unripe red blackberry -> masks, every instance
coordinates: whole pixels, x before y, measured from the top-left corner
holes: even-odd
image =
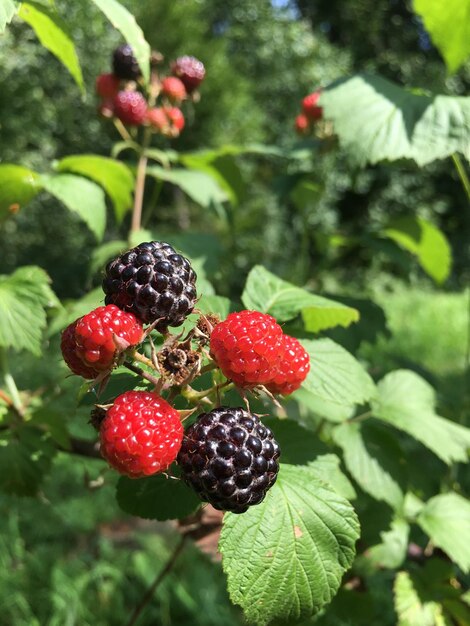
[[[161,133],[166,134],[170,127],[170,123],[164,108],[160,107],[153,107],[147,111],[147,115],[146,118],[148,123],[156,130]]]
[[[296,117],[295,122],[295,128],[296,132],[300,135],[305,135],[309,131],[310,125],[310,124],[309,120],[306,115],[302,114],[300,114]]]
[[[243,513],[251,506],[261,502],[269,489],[275,483],[279,468],[278,459],[281,451],[270,429],[263,425],[258,417],[241,408],[220,407],[201,415],[195,423],[186,431],[177,460],[181,468],[183,480],[197,492],[201,499],[210,503],[217,509]]]
[[[193,309],[197,300],[196,287],[196,275],[188,259],[178,254],[171,245],[163,242],[145,242],[114,259],[106,266],[106,273],[103,283],[103,289],[106,295],[105,303],[114,304],[123,310],[133,312],[143,323],[152,323],[159,320],[156,329],[161,332],[165,332],[169,326],[180,326]]]
[[[120,79],[125,80],[138,80],[142,74],[138,63],[133,53],[132,47],[128,44],[123,44],[114,49],[112,61],[114,75]]]
[[[76,350],[75,331],[78,320],[77,320],[71,324],[62,332],[61,341],[61,350],[64,361],[72,372],[77,375],[89,380],[95,379],[100,373],[98,370],[85,364],[78,355]]]
[[[186,98],[186,89],[183,83],[179,78],[172,76],[163,79],[161,86],[161,93],[172,101],[179,102]]]
[[[169,107],[165,108],[166,115],[170,122],[171,129],[172,129],[174,134],[179,134],[183,129],[185,125],[185,120],[184,116],[182,112],[179,108],[175,107]]]
[[[194,57],[192,56],[184,56],[177,58],[171,65],[172,73],[182,81],[188,94],[190,94],[197,89],[205,77],[205,69],[203,63]]]
[[[296,338],[284,334],[283,339],[284,353],[281,359],[278,372],[274,377],[270,383],[266,385],[269,391],[280,394],[287,395],[292,393],[299,388],[307,376],[310,369],[310,358],[308,353]]]
[[[132,478],[138,478],[165,471],[175,459],[180,448],[183,435],[183,428],[178,412],[157,394],[143,391],[129,391],[119,396],[108,410],[100,425],[101,454],[114,469]]]
[[[105,100],[109,100],[114,98],[119,91],[120,81],[114,74],[108,74],[102,74],[97,77],[95,85],[97,94]]]
[[[113,102],[114,114],[123,124],[139,126],[145,121],[147,113],[147,102],[142,94],[136,91],[119,91]]]
[[[279,363],[284,352],[282,329],[271,316],[257,311],[244,311],[232,313],[223,321],[216,325],[211,334],[210,341],[210,353],[226,377],[232,380],[239,387],[252,387],[269,383],[278,372]]]
[[[323,114],[323,108],[318,104],[321,94],[321,90],[317,90],[304,98],[302,102],[303,113],[306,115],[309,120],[316,121],[322,118]]]

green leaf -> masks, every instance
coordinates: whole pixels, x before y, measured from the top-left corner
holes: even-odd
[[[219,316],[223,321],[228,315],[232,307],[231,301],[227,298],[221,296],[211,295],[203,295],[197,303],[197,309],[206,314],[213,313]]]
[[[36,495],[45,472],[49,470],[52,458],[55,452],[55,447],[52,443],[49,435],[29,426],[22,426],[17,429],[2,433],[0,440],[0,488],[6,492],[24,496],[32,496]]]
[[[439,50],[444,58],[449,71],[454,74],[470,55],[470,0],[447,0],[443,2],[439,0],[414,0],[414,11],[423,18],[424,25],[434,44]]]
[[[48,432],[53,440],[61,447],[66,449],[70,449],[70,435],[67,428],[67,423],[62,412],[55,411],[46,406],[43,406],[34,412],[28,423],[31,425],[41,426]]]
[[[451,249],[447,239],[441,230],[429,222],[421,218],[407,217],[394,222],[384,231],[384,235],[392,239],[401,247],[415,255],[423,269],[438,283],[444,282],[448,277],[450,273],[452,260]]]
[[[340,495],[349,500],[354,500],[357,496],[356,492],[352,484],[345,474],[340,470],[340,460],[338,456],[330,453],[318,456],[309,466],[316,471],[319,476],[332,487]]]
[[[343,422],[354,415],[355,409],[354,403],[350,404],[339,404],[335,402],[316,395],[304,387],[301,387],[289,397],[301,404],[308,410],[309,415],[315,416],[337,423]],[[305,420],[305,425],[310,426],[310,421],[307,414]],[[314,430],[318,425],[318,421],[314,421],[313,426]],[[303,419],[306,416],[302,415]]]
[[[200,505],[200,501],[192,490],[181,480],[176,480],[161,474],[139,479],[130,479],[126,477],[121,477],[118,482],[116,495],[119,506],[125,511],[133,515],[148,519],[155,519],[161,521],[184,518],[190,514]]]
[[[269,491],[264,502],[251,508],[242,515],[226,514],[219,544],[223,559],[223,567],[228,579],[228,591],[233,602],[242,606],[248,620],[257,624],[267,625],[274,620],[296,621],[315,615],[330,601],[339,588],[343,573],[351,566],[359,533],[359,523],[351,505],[324,482],[312,468],[282,465],[277,482]]]
[[[124,38],[131,46],[135,57],[141,70],[145,83],[148,84],[150,77],[150,47],[144,36],[142,30],[131,13],[125,7],[115,0],[92,0],[96,6],[100,9],[115,28],[120,31]]]
[[[470,160],[470,145],[468,139],[468,128],[470,124],[470,98],[438,95],[422,95],[407,90],[379,76],[357,75],[333,84],[322,93],[321,102],[325,112],[325,117],[332,120],[341,145],[358,164],[377,163],[383,160],[412,159],[422,166],[435,160],[445,158],[459,151]]]
[[[428,599],[423,600],[413,584],[414,582],[411,576],[408,572],[402,571],[397,574],[394,585],[395,607],[398,617],[398,626],[450,626],[443,614],[442,606],[436,602]]]
[[[61,172],[68,171],[91,179],[100,185],[110,197],[113,203],[116,220],[120,223],[127,211],[131,210],[132,204],[132,195],[134,187],[134,177],[130,169],[123,163],[111,158],[88,154],[83,155],[71,156],[62,159],[57,166],[57,170]]]
[[[18,15],[32,27],[42,45],[54,55],[67,69],[70,73],[82,92],[85,92],[82,72],[73,41],[67,31],[67,27],[53,6],[47,6],[38,2],[22,2]]]
[[[0,346],[13,348],[17,350],[25,349],[36,355],[41,355],[41,347],[42,333],[46,326],[46,307],[54,307],[59,306],[59,302],[49,286],[51,281],[48,276],[41,268],[33,266],[23,266],[10,275],[0,275]]]
[[[94,249],[92,254],[90,266],[90,272],[93,277],[98,272],[103,272],[106,263],[114,257],[125,251],[129,248],[129,244],[125,241],[118,240],[116,241],[110,241],[103,244]]]
[[[310,355],[310,370],[303,384],[302,388],[317,398],[343,405],[360,404],[369,400],[375,395],[376,389],[372,379],[360,363],[348,352],[330,339],[325,338],[317,340],[309,340],[303,339],[299,341]]]
[[[94,234],[97,239],[101,240],[104,234],[106,219],[106,211],[105,196],[103,191],[100,186],[85,178],[71,174],[61,174],[53,176],[42,175],[40,180],[45,190],[62,202],[69,210],[76,212]]]
[[[407,555],[408,541],[410,528],[408,523],[400,518],[392,520],[391,529],[380,533],[382,542],[370,548],[367,552],[367,561],[375,567],[391,569],[395,569],[401,566]]]
[[[63,309],[59,311],[50,324],[48,329],[47,336],[50,337],[59,332],[80,317],[88,313],[99,306],[103,306],[104,296],[101,286],[86,294],[83,298],[66,303]]]
[[[268,313],[281,322],[292,319],[301,314],[307,331],[316,332],[339,325],[346,327],[360,318],[357,310],[335,301],[312,294],[305,290],[279,278],[267,270],[263,266],[257,265],[250,272],[242,296],[242,302],[249,309],[253,309]]]
[[[288,419],[273,417],[263,417],[262,420],[265,425],[270,428],[279,444],[282,452],[282,462],[286,464],[295,465],[305,465],[316,460],[322,454],[328,452],[329,448],[322,442],[314,432],[305,428],[292,419]]]
[[[334,440],[342,449],[346,466],[349,472],[364,491],[376,499],[385,502],[395,509],[401,509],[403,502],[403,493],[398,483],[388,470],[383,465],[384,454],[382,449],[368,450],[365,443],[360,423],[344,423],[334,429],[333,434]]]
[[[384,377],[377,385],[377,396],[372,405],[373,415],[409,434],[431,450],[446,463],[450,464],[455,461],[467,462],[470,445],[470,429],[443,418],[435,413],[435,393],[432,387],[423,379],[414,372],[406,370],[397,370]]]
[[[16,1],[10,0],[2,0],[0,4],[0,34],[5,33],[6,25],[9,24],[14,16],[18,11],[18,5]]]
[[[215,179],[205,172],[198,171],[194,170],[178,169],[167,170],[158,166],[149,166],[147,170],[148,175],[155,177],[156,179],[168,182],[177,186],[195,202],[203,207],[208,208],[213,204],[224,202],[227,199],[226,194],[220,187]]]
[[[442,549],[466,573],[470,572],[470,545],[469,541],[470,533],[470,501],[455,493],[448,493],[436,496],[430,499],[419,513],[417,520],[422,529],[428,534],[434,544]]]
[[[33,171],[24,167],[16,165],[5,164],[0,166],[0,220],[5,218],[15,213],[34,198],[40,192],[41,188],[39,181],[39,175]]]

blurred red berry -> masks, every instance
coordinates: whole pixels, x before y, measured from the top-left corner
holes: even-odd
[[[97,94],[102,98],[106,100],[113,99],[118,93],[120,84],[120,80],[113,74],[110,73],[106,74],[102,74],[97,77],[95,85]]]
[[[321,90],[318,90],[308,95],[302,100],[302,104],[303,112],[309,120],[316,121],[322,118],[323,114],[323,108],[318,104],[321,94]]]
[[[163,95],[168,97],[171,101],[179,102],[186,98],[186,89],[183,83],[179,78],[175,77],[167,77],[163,79],[161,86],[161,91]]]
[[[127,125],[140,125],[145,121],[147,113],[147,101],[141,93],[137,91],[120,91],[116,96],[114,102],[114,114],[122,122]]]
[[[169,128],[170,123],[164,108],[159,107],[155,107],[148,110],[146,118],[149,124],[154,128],[160,132],[165,133]]]
[[[182,112],[179,108],[175,107],[165,108],[165,113],[170,121],[172,128],[179,132],[178,133],[182,131],[185,125],[185,120],[184,116]]]
[[[295,122],[295,128],[297,133],[302,135],[307,133],[310,128],[310,123],[308,118],[303,114],[300,114],[296,117]]]
[[[184,56],[177,58],[171,65],[172,73],[182,81],[188,94],[190,94],[197,89],[205,77],[205,69],[203,63],[194,57],[192,56]]]

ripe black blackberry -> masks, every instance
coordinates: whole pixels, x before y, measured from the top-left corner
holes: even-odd
[[[259,504],[276,480],[279,468],[278,459],[281,450],[270,429],[263,425],[258,417],[241,408],[221,407],[201,415],[195,423],[186,431],[177,460],[181,468],[183,480],[198,493],[202,500],[209,502],[217,509],[243,513],[252,505]]]
[[[113,72],[115,76],[123,80],[138,80],[142,74],[138,63],[135,57],[131,46],[127,44],[122,44],[115,49],[113,53],[112,63],[113,67]]]
[[[168,326],[179,326],[192,311],[197,300],[196,285],[196,275],[188,259],[176,253],[172,246],[164,242],[144,242],[108,263],[102,289],[106,293],[105,304],[114,304],[123,310],[133,312],[143,323],[152,323],[159,320],[155,327],[160,332],[166,332]]]

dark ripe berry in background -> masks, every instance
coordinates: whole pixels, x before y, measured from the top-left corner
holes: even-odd
[[[115,76],[122,80],[137,80],[141,77],[141,72],[137,61],[133,53],[132,47],[128,44],[123,44],[114,49],[112,60],[113,72]]]
[[[240,513],[245,512],[249,507],[260,503],[275,482],[278,474],[280,449],[270,429],[263,425],[258,417],[241,408],[221,407],[200,415],[197,421],[186,431],[177,460],[181,468],[183,480],[197,492],[201,499],[208,502],[218,509]]]
[[[143,323],[152,323],[159,319],[156,329],[161,332],[165,332],[169,326],[180,326],[193,309],[197,300],[196,283],[196,275],[188,259],[176,253],[172,246],[164,242],[145,242],[114,259],[107,266],[103,286],[106,304],[113,304],[126,311],[132,311]]]
[[[196,90],[204,79],[205,77],[205,69],[203,63],[193,56],[183,56],[176,59],[172,64],[171,68],[173,74],[181,80],[185,87],[188,94],[190,94]]]

